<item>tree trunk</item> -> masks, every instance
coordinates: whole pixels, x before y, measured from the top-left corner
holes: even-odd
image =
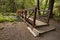
[[[53,13],[54,1],[56,0],[49,0],[49,5],[48,9],[50,10],[50,18],[53,18]]]
[[[39,8],[40,4],[39,6],[39,0],[37,0],[37,9],[40,10],[40,6]],[[38,11],[38,16],[40,16],[40,11]]]

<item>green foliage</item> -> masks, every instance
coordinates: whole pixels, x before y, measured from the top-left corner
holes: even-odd
[[[37,0],[0,0],[0,11],[2,14],[7,16],[7,15],[10,15],[10,16],[13,15],[16,16],[16,14],[12,14],[12,13],[15,13],[17,9],[17,10],[20,9],[20,10],[25,8],[31,8],[34,7],[35,5],[37,5]],[[54,16],[55,18],[60,18],[60,0],[55,0],[54,9],[53,11],[54,12]],[[49,5],[48,4],[50,3],[47,0],[40,0],[40,10],[44,9],[45,10],[45,9],[48,9],[48,7]],[[2,15],[0,16],[0,21],[5,21],[4,17]],[[9,17],[6,17],[6,19],[11,21]],[[47,4],[46,2],[48,2]],[[7,11],[8,13],[6,13]],[[11,14],[9,14],[10,12]],[[6,14],[5,13],[6,13]]]
[[[0,16],[0,22],[15,22],[17,20],[16,16],[3,16],[1,13]],[[14,19],[14,17],[15,17],[15,18]]]
[[[48,6],[48,0],[40,0],[40,9],[44,9],[48,8],[49,4]]]
[[[54,17],[55,19],[60,21],[60,0],[55,0],[54,8],[53,13],[54,11]]]
[[[17,9],[23,9],[23,7],[28,8],[35,6],[34,5],[34,1],[36,0],[0,0],[0,12],[5,12],[3,13],[8,12],[14,12],[12,13],[16,12]]]
[[[30,8],[34,6],[34,0],[25,0],[25,8]]]
[[[1,17],[0,15],[0,22],[4,22],[5,20],[2,15]]]
[[[0,12],[16,12],[16,9],[14,0],[0,0]]]
[[[4,17],[5,21],[9,22],[13,22],[17,20],[15,19],[10,16],[6,16]]]
[[[2,15],[7,16],[16,16],[18,14],[14,13],[2,13]]]

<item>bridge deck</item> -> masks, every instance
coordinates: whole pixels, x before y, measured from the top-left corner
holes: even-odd
[[[36,21],[36,26],[47,25],[47,23],[37,20]],[[32,21],[34,20],[32,18],[28,18]]]

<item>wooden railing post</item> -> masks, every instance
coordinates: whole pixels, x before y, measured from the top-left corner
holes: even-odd
[[[33,27],[35,27],[36,22],[36,18],[37,10],[37,6],[34,11],[34,15],[33,22]]]
[[[49,25],[50,17],[50,10],[48,10],[47,14],[48,12],[48,18],[47,22]]]
[[[26,22],[27,14],[27,10],[23,10],[25,11],[25,20]]]

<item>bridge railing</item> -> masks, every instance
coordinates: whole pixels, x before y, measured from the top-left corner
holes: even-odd
[[[25,9],[18,12],[17,12],[19,16],[21,16],[25,21],[29,23],[34,27],[36,27],[36,23],[37,25],[41,20],[39,22],[40,17],[41,18],[46,21],[47,24],[49,24],[49,20],[50,12],[49,10],[37,10],[37,7],[32,8],[26,9]],[[38,20],[37,17],[37,13],[38,11],[43,12],[45,12],[45,14],[38,16]],[[43,18],[46,17],[48,19]],[[43,24],[42,26],[44,26]],[[38,23],[37,24],[37,22],[38,22]],[[39,26],[40,26],[40,25],[39,24]]]

